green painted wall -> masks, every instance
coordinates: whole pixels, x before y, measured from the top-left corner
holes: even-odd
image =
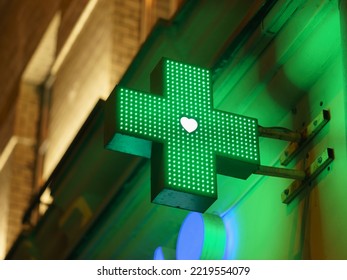
[[[232,241],[229,244],[227,257],[233,259],[347,259],[347,225],[345,221],[347,216],[347,208],[346,199],[347,195],[346,182],[347,153],[346,148],[346,89],[345,79],[343,79],[343,58],[341,50],[341,44],[340,13],[336,4],[329,4],[323,9],[313,25],[308,26],[308,31],[296,28],[299,21],[293,16],[274,41],[278,49],[283,48],[283,35],[296,37],[299,32],[306,32],[281,70],[288,83],[300,90],[301,95],[297,102],[293,102],[295,110],[287,110],[287,114],[280,114],[283,107],[280,103],[273,109],[268,109],[271,114],[266,115],[265,110],[249,110],[256,114],[262,111],[265,115],[259,117],[269,124],[268,119],[279,117],[279,121],[272,124],[300,130],[304,124],[309,123],[323,108],[331,112],[331,120],[308,147],[300,154],[292,165],[302,166],[304,160],[310,162],[327,147],[333,148],[335,152],[335,160],[317,179],[311,187],[305,191],[289,205],[281,204],[280,194],[292,181],[276,178],[262,178],[229,209],[223,215]],[[278,161],[279,152],[283,150],[283,146],[278,147],[271,145],[275,140],[264,140],[262,144],[265,160],[279,166]],[[274,94],[270,92],[271,87],[267,85],[259,95],[260,104],[266,107],[270,105],[267,96]],[[281,88],[278,89],[277,97],[281,94]],[[293,99],[287,94],[288,101]],[[256,104],[251,104],[251,108],[255,108]],[[286,96],[279,97],[285,101]],[[275,114],[277,107],[279,114]],[[304,11],[298,11],[298,15]]]

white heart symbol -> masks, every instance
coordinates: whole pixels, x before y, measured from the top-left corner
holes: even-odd
[[[184,129],[189,133],[193,132],[197,129],[198,125],[197,121],[194,119],[190,119],[186,117],[182,117],[180,120],[180,122]]]

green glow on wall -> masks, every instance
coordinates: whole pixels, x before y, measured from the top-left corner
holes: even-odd
[[[144,148],[140,151],[132,145],[133,139],[145,139],[153,142],[151,155],[152,163],[152,202],[201,212],[206,210],[217,198],[217,190],[216,173],[219,173],[245,179],[256,170],[259,164],[258,135],[258,127],[256,119],[229,113],[213,109],[210,74],[208,70],[173,61],[163,58],[151,74],[151,94],[120,87],[116,87],[107,103],[108,112],[106,126],[106,146],[111,149],[143,156],[147,153]],[[118,141],[121,137],[116,134],[129,136],[128,141],[123,139],[122,144]],[[145,140],[143,146],[147,145]]]

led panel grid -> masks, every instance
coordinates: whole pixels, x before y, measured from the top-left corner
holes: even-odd
[[[195,195],[213,198],[217,198],[216,173],[223,169],[221,173],[241,178],[246,178],[258,167],[259,161],[257,119],[250,118],[213,109],[210,72],[204,69],[165,59],[161,61],[160,76],[153,82],[162,84],[162,95],[149,94],[124,88],[116,88],[118,106],[117,115],[117,125],[119,133],[146,139],[163,144],[162,161],[164,174],[157,174],[164,179],[162,188]],[[198,123],[197,129],[189,134],[179,122],[182,117],[193,119]],[[152,169],[161,169],[152,164]],[[153,172],[151,176],[157,176]]]

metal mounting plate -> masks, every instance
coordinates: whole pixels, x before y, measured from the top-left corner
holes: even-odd
[[[321,155],[317,157],[315,161],[305,170],[306,174],[306,179],[302,180],[303,181],[298,180],[294,181],[291,185],[282,192],[281,197],[283,203],[288,204],[304,189],[331,163],[334,158],[334,152],[332,148],[327,148]]]
[[[305,127],[301,133],[303,139],[299,142],[294,142],[290,143],[280,157],[280,161],[282,165],[287,166],[294,157],[306,146],[323,127],[327,124],[330,119],[330,114],[328,110],[322,110],[318,116]]]

